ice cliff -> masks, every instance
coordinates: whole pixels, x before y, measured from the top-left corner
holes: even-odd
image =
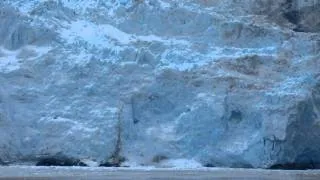
[[[4,162],[36,162],[41,158],[61,155],[77,159],[104,162],[116,155],[139,165],[150,165],[165,159],[188,159],[209,166],[244,167],[260,167],[264,168],[296,164],[318,167],[320,162],[320,2],[316,0],[112,0],[6,0],[0,2],[0,159]]]

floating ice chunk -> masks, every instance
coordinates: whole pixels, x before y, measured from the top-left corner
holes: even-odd
[[[187,168],[185,169],[194,168],[199,168],[203,167],[200,163],[195,160],[191,159],[190,160],[188,159],[170,159],[162,161],[161,162],[160,166],[164,167],[177,168]]]

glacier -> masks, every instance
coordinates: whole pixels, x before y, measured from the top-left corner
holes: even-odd
[[[152,166],[156,164],[192,164],[207,166],[264,168],[292,166],[315,168],[320,168],[320,18],[320,2],[313,0],[229,0],[79,0],[7,0],[0,3],[0,162],[15,163],[30,162],[35,163],[44,158],[63,156],[82,160],[91,164],[103,163],[117,156],[122,157],[126,164],[137,166]]]

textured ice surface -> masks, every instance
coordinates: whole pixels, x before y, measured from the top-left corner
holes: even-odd
[[[93,166],[105,161],[115,154],[116,146],[120,143],[120,155],[126,158],[126,164],[137,166],[184,166],[197,167],[201,165],[232,167],[267,167],[277,164],[306,164],[319,165],[320,131],[320,78],[320,40],[319,3],[314,1],[254,0],[234,1],[214,0],[125,0],[106,1],[90,0],[61,0],[57,1],[23,0],[0,1],[0,159],[6,162],[36,162],[41,158],[62,155],[82,160]]]

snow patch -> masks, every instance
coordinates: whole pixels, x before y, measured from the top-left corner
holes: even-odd
[[[20,62],[18,58],[15,57],[18,55],[18,51],[7,51],[3,49],[1,49],[2,53],[2,57],[0,57],[0,71],[3,72],[10,72],[16,70],[20,68]]]
[[[135,41],[143,41],[150,42],[154,41],[161,42],[166,45],[177,45],[190,46],[190,43],[188,41],[184,40],[177,39],[173,38],[163,38],[158,36],[152,35],[148,35],[146,36],[137,36],[135,37]]]
[[[241,48],[219,47],[213,47],[208,50],[208,53],[202,53],[194,51],[191,49],[175,49],[173,52],[171,49],[167,49],[161,56],[161,64],[159,69],[175,69],[181,71],[185,71],[190,70],[194,68],[204,66],[210,63],[223,58],[234,59],[247,56],[252,56],[256,55],[261,56],[276,56],[277,51],[277,47],[255,48]]]
[[[121,43],[127,44],[130,40],[130,36],[127,34],[121,31],[110,25],[97,25],[93,23],[86,21],[81,20],[79,21],[75,21],[70,24],[65,28],[60,31],[61,37],[66,40],[68,44],[73,44],[80,41],[84,41],[94,46],[101,47],[107,47],[111,45],[112,38],[113,39],[118,41]]]
[[[48,53],[51,49],[50,47],[44,47],[30,46],[26,46],[18,50],[11,51],[0,47],[0,72],[6,72],[6,73],[20,69],[21,64],[25,62],[25,61],[34,60]],[[33,53],[34,53],[34,55],[30,57],[25,57],[21,56],[21,55],[23,51],[29,51]]]
[[[88,21],[80,20],[79,21],[75,21],[65,25],[66,28],[60,29],[61,38],[66,40],[68,44],[73,44],[82,41],[96,47],[109,47],[122,45],[126,45],[140,41],[144,41],[149,42],[156,41],[161,42],[167,45],[176,45],[178,44],[183,45],[187,45],[191,44],[188,41],[175,39],[165,39],[161,37],[153,35],[142,36],[138,36],[124,32],[113,26],[108,24],[96,24]]]
[[[164,9],[170,8],[171,7],[170,3],[166,2],[163,1],[163,0],[159,0],[157,1],[161,4],[159,5]]]

